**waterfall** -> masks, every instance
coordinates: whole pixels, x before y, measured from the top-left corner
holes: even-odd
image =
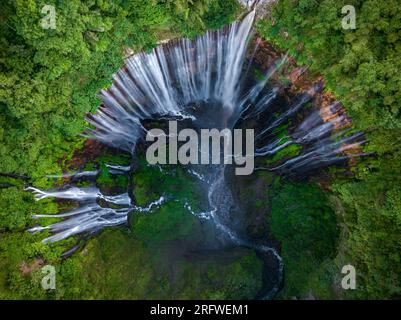
[[[109,89],[101,91],[100,96],[102,103],[96,114],[87,116],[87,121],[96,128],[86,130],[85,136],[99,140],[105,144],[133,154],[138,140],[143,137],[146,131],[141,122],[142,120],[159,119],[172,117],[193,118],[188,107],[192,102],[203,101],[218,101],[228,113],[234,113],[236,106],[242,105],[238,102],[240,91],[242,69],[256,11],[252,11],[240,22],[236,22],[218,31],[209,31],[193,40],[179,39],[158,47],[149,53],[142,52],[128,58],[124,67],[113,76],[114,83]],[[80,209],[51,216],[55,218],[69,218],[68,222],[58,222],[49,226],[33,228],[29,231],[35,232],[46,229],[61,234],[44,239],[45,242],[57,241],[75,234],[126,223],[128,213],[132,211],[142,212],[151,210],[152,204],[147,208],[140,208],[131,203],[128,194],[118,195],[113,197],[103,195],[97,187],[71,187],[67,189],[44,191],[31,187],[26,190],[34,191],[37,201],[49,197],[79,201]],[[111,174],[127,174],[132,168],[128,167],[107,165]],[[100,172],[95,171],[73,174],[67,174],[60,177],[84,178],[95,176]],[[103,208],[95,202],[101,199],[124,207],[120,209]],[[39,214],[33,218],[45,217]],[[261,89],[260,83],[257,88]]]
[[[141,120],[175,116],[188,117],[188,105],[192,102],[218,100],[230,113],[235,108],[241,82],[241,74],[253,22],[255,15],[255,11],[251,11],[244,19],[218,31],[210,31],[194,40],[184,39],[175,40],[156,48],[150,53],[139,53],[128,58],[124,67],[112,77],[114,81],[112,87],[107,90],[102,90],[100,97],[103,103],[95,115],[89,115],[86,120],[96,128],[87,131],[86,136],[97,139],[110,146],[119,148],[129,152],[134,152],[136,143],[145,131],[141,124]]]
[[[344,115],[325,121],[317,111],[312,112],[304,121],[284,137],[276,137],[275,130],[294,116],[323,88],[320,82],[300,97],[298,101],[280,114],[269,113],[280,93],[281,87],[268,87],[269,81],[287,60],[287,54],[280,57],[265,73],[263,79],[248,81],[251,77],[250,66],[257,50],[251,50],[250,62],[247,57],[255,14],[253,9],[243,20],[216,31],[209,31],[193,40],[185,39],[174,40],[155,48],[149,53],[142,52],[127,58],[125,66],[113,76],[113,85],[99,93],[102,103],[96,113],[88,115],[86,119],[93,127],[85,132],[86,137],[98,140],[107,145],[135,155],[136,147],[147,131],[144,124],[145,120],[179,119],[192,121],[195,127],[200,115],[194,111],[193,104],[201,105],[205,120],[222,127],[232,128],[240,121],[264,119],[264,115],[270,114],[257,134],[256,156],[271,156],[293,144],[303,145],[303,153],[269,168],[269,170],[282,174],[295,172],[309,168],[323,167],[350,158],[344,152],[363,143],[362,135],[341,136],[339,141],[330,136],[345,120]],[[26,189],[33,192],[37,200],[52,198],[73,200],[78,204],[77,208],[53,215],[35,214],[34,218],[57,218],[62,220],[46,226],[31,227],[30,232],[49,230],[52,235],[42,241],[53,242],[75,235],[94,232],[108,227],[126,224],[129,212],[150,212],[167,201],[164,196],[144,207],[137,206],[127,193],[112,196],[104,195],[96,186],[86,187],[69,187],[45,191],[32,187]],[[194,212],[188,203],[183,204],[193,215],[213,222],[216,228],[234,244],[251,247],[262,252],[270,252],[277,258],[281,280],[283,264],[280,257],[274,248],[252,243],[236,233],[230,224],[230,212],[234,199],[224,177],[225,166],[215,168],[198,166],[187,169],[207,189],[209,208],[201,213]],[[132,174],[133,168],[129,166],[119,166],[107,164],[110,174]],[[85,179],[97,176],[99,171],[65,174],[61,177]],[[269,295],[270,298],[278,289],[277,285]],[[224,117],[216,116],[220,110]]]

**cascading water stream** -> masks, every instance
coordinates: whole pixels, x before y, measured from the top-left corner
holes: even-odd
[[[267,89],[267,82],[287,60],[287,54],[277,60],[265,74],[264,79],[247,84],[241,75],[249,73],[246,54],[249,47],[255,13],[254,9],[241,21],[217,31],[210,31],[194,40],[182,39],[172,41],[156,48],[150,53],[139,53],[128,58],[124,67],[113,76],[113,85],[99,94],[103,104],[94,115],[88,115],[87,121],[95,127],[87,131],[85,136],[94,139],[135,156],[136,148],[147,132],[143,121],[160,121],[173,118],[190,120],[199,130],[203,123],[214,120],[216,112],[223,114],[217,126],[233,129],[238,122],[257,119],[269,111],[280,91],[278,87]],[[167,201],[164,195],[146,207],[137,207],[127,193],[106,197],[97,187],[71,187],[57,190],[45,191],[30,187],[38,200],[50,197],[78,201],[79,207],[73,210],[54,215],[35,215],[34,218],[52,217],[65,219],[50,225],[34,227],[30,231],[48,230],[53,234],[43,242],[55,242],[77,234],[93,232],[107,227],[126,224],[129,212],[150,212]],[[316,112],[308,117],[288,139],[271,139],[272,131],[301,109],[320,88],[316,86],[302,96],[299,101],[276,118],[271,118],[256,136],[261,144],[256,149],[256,156],[271,156],[291,144],[305,145],[305,153],[269,169],[275,171],[293,171],[306,166],[306,162],[325,165],[348,157],[336,155],[345,151],[344,143],[361,144],[358,134],[336,142],[330,141],[330,134],[343,119],[337,118],[324,123]],[[226,167],[212,167],[192,166],[187,168],[208,190],[209,208],[201,213],[194,212],[188,204],[184,204],[188,211],[202,219],[209,219],[221,233],[234,244],[250,247],[261,252],[271,252],[278,261],[278,284],[265,296],[271,299],[278,290],[282,277],[283,264],[279,255],[275,249],[239,236],[231,225],[230,216],[234,200],[224,175]],[[107,165],[111,174],[132,174],[132,166]],[[100,172],[94,171],[62,176],[79,179],[96,176]],[[205,106],[202,118],[192,109],[193,104]],[[119,208],[103,207],[98,200],[113,204]]]

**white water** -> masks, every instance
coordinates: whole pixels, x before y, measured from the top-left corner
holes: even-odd
[[[134,154],[138,140],[142,138],[147,130],[142,126],[143,120],[157,120],[175,117],[196,119],[189,105],[199,102],[214,102],[211,107],[219,105],[224,109],[226,119],[232,118],[231,127],[240,117],[242,120],[259,118],[261,114],[268,111],[278,94],[280,88],[265,89],[267,82],[287,60],[287,54],[275,62],[265,74],[265,78],[244,90],[242,72],[249,73],[249,66],[245,65],[249,39],[252,33],[252,26],[255,16],[255,11],[251,11],[244,19],[218,31],[210,31],[194,40],[182,39],[157,47],[150,53],[139,53],[128,58],[125,67],[113,76],[114,82],[110,89],[101,91],[102,105],[94,115],[88,115],[87,121],[95,127],[86,132],[86,136],[96,139],[108,145]],[[145,207],[139,207],[134,204],[127,193],[111,196],[104,195],[97,187],[88,187],[84,188],[72,187],[66,189],[45,191],[30,187],[38,201],[50,197],[76,201],[79,207],[56,215],[35,214],[34,218],[60,218],[64,219],[48,226],[31,228],[31,232],[48,230],[53,234],[43,242],[55,242],[77,234],[94,232],[103,228],[125,224],[130,212],[150,212],[167,201],[163,197]],[[314,143],[305,153],[270,169],[274,171],[291,171],[313,164],[332,163],[344,158],[336,156],[344,150],[344,143],[358,144],[358,137],[344,138],[338,142],[329,141],[327,137],[339,119],[322,124],[320,117],[315,114],[307,118],[285,142],[281,139],[268,141],[266,145],[258,147],[256,154],[260,156],[272,155],[293,143],[304,144]],[[281,281],[283,264],[280,257],[274,248],[252,244],[242,239],[230,225],[230,209],[234,200],[224,178],[224,168],[207,173],[192,168],[188,171],[208,186],[209,211],[195,213],[187,202],[184,206],[195,216],[212,221],[218,230],[236,245],[245,245],[264,252],[271,252],[277,258]],[[270,123],[259,133],[258,137],[262,142],[273,130],[293,116],[313,97],[317,89],[313,88],[296,103]],[[126,174],[131,171],[131,167],[107,165],[111,174]],[[66,177],[84,178],[98,175],[97,171],[61,176]],[[116,209],[101,205],[103,201],[120,207]],[[215,119],[215,111],[207,109],[209,119]],[[272,296],[278,289],[277,285],[268,296]],[[224,119],[218,119],[228,126]]]
[[[101,172],[98,170],[94,171],[85,171],[81,172],[64,174],[60,175],[47,175],[48,178],[56,178],[54,179],[63,178],[69,178],[78,179],[88,177],[96,177]]]
[[[127,166],[113,165],[106,164],[106,166],[111,174],[124,174],[128,173],[131,169],[131,166]]]
[[[236,112],[235,108],[244,104],[238,102],[241,83],[241,74],[245,60],[245,55],[256,11],[251,11],[244,19],[218,31],[210,31],[194,40],[182,39],[157,47],[150,53],[139,53],[128,58],[125,67],[113,76],[114,82],[110,89],[101,91],[102,105],[94,115],[88,115],[87,119],[95,128],[87,131],[86,136],[96,139],[110,146],[115,147],[133,154],[138,140],[145,135],[146,130],[140,122],[146,119],[161,119],[176,116],[194,118],[186,108],[191,102],[217,100],[229,114]],[[34,192],[37,201],[50,197],[77,201],[81,207],[52,217],[69,219],[44,227],[37,227],[30,230],[37,231],[47,229],[56,234],[44,240],[46,242],[58,241],[72,235],[96,229],[125,223],[129,211],[147,212],[165,202],[164,197],[144,208],[132,204],[128,194],[109,196],[103,195],[97,187],[72,187],[66,189],[45,191],[32,187],[26,189]],[[107,165],[111,174],[125,174],[130,171],[130,167]],[[81,178],[97,176],[99,171],[63,175],[58,177],[70,177]],[[97,204],[101,200],[124,207],[120,209],[104,208]],[[258,95],[267,80],[257,85]],[[201,179],[201,174],[194,170],[192,174]],[[35,218],[48,217],[38,213]]]
[[[309,115],[298,127],[292,134],[292,136],[286,136],[268,143],[268,144],[258,148],[255,153],[255,156],[271,156],[282,150],[288,146],[293,144],[306,145],[306,150],[314,150],[318,149],[317,144],[321,144],[322,139],[328,139],[336,128],[344,127],[346,119],[345,115],[341,115],[334,117],[326,122],[324,122],[318,110],[316,110]],[[349,142],[349,138],[345,137],[335,144],[338,146],[347,144]],[[294,112],[294,108],[292,108],[280,117],[280,122],[284,120],[283,118],[289,114]],[[334,156],[344,151],[344,148],[340,149],[335,149],[336,153],[330,153]],[[266,130],[259,135],[259,140],[270,130],[264,129]],[[328,108],[333,108],[338,104],[336,103]],[[299,108],[301,104],[297,104],[295,109]],[[358,133],[357,138],[362,137]],[[294,157],[291,161],[297,161]],[[357,143],[362,144],[362,140]],[[326,151],[325,155],[329,155]],[[272,126],[271,124],[268,128]]]
[[[165,202],[164,196],[145,207],[140,207],[133,204],[130,197],[127,193],[117,195],[109,196],[102,194],[98,188],[94,187],[81,188],[74,187],[64,190],[43,191],[35,188],[28,188],[28,190],[33,191],[37,200],[52,197],[61,199],[76,200],[80,205],[78,208],[61,213],[52,215],[46,214],[39,214],[33,215],[33,219],[48,218],[67,218],[67,220],[60,221],[44,227],[40,226],[29,229],[30,232],[35,232],[48,230],[55,235],[48,237],[43,240],[44,243],[54,242],[59,241],[68,237],[85,232],[91,232],[108,227],[125,224],[129,213],[133,211],[138,212],[150,212],[161,205]],[[111,204],[120,206],[119,210],[111,208],[99,206],[99,199]]]
[[[272,171],[282,170],[291,171],[302,169],[303,170],[310,168],[320,167],[342,161],[349,157],[338,157],[337,155],[345,151],[362,145],[366,140],[361,140],[362,136],[362,133],[357,133],[355,134],[344,138],[339,141],[333,141],[329,138],[321,141],[310,150],[303,154],[285,161],[284,163],[276,167],[269,169]]]
[[[237,105],[242,70],[253,21],[255,16],[255,11],[251,11],[244,19],[218,31],[210,31],[194,40],[182,39],[157,47],[150,53],[139,53],[128,58],[125,67],[113,76],[114,84],[110,89],[102,91],[100,95],[104,107],[99,108],[96,114],[87,116],[88,122],[95,126],[96,130],[88,130],[86,136],[98,139],[104,143],[133,153],[138,139],[143,136],[144,130],[140,121],[146,119],[157,119],[174,116],[188,117],[186,108],[191,102],[217,100],[226,108],[228,113],[232,113]]]

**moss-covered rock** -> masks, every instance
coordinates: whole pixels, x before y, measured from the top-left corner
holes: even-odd
[[[84,257],[84,268],[81,280],[82,283],[87,283],[93,290],[86,291],[86,298],[107,299],[243,299],[253,298],[262,287],[262,263],[252,250],[241,248],[206,254],[199,253],[168,260],[157,251],[166,252],[166,247],[149,247],[143,241],[136,239],[129,232],[121,230],[106,231],[99,237],[92,240],[90,245],[87,249],[88,255]]]

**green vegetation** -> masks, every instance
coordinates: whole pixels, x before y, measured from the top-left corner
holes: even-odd
[[[219,256],[207,256],[189,259],[182,256],[178,256],[176,252],[170,252],[171,256],[158,254],[158,251],[164,253],[172,250],[167,244],[157,247],[149,247],[132,235],[122,230],[106,231],[88,246],[88,255],[83,257],[85,269],[83,278],[92,289],[87,296],[78,294],[77,298],[118,299],[206,299],[253,298],[261,286],[261,262],[251,250],[236,249],[226,258],[224,253]],[[83,285],[79,285],[76,290],[82,290]]]
[[[100,187],[103,192],[106,191],[113,190],[115,193],[124,192],[127,190],[128,184],[128,177],[125,175],[114,175],[110,174],[109,169],[106,164],[126,166],[130,164],[130,159],[129,155],[126,154],[122,155],[104,155],[98,158],[92,163],[85,165],[89,170],[95,163],[101,172],[96,180],[96,185]]]
[[[166,246],[156,247],[149,247],[143,242],[135,237],[128,229],[107,230],[92,241],[80,252],[65,260],[58,260],[60,252],[56,247],[41,244],[38,237],[23,233],[3,236],[0,244],[2,252],[6,251],[10,256],[1,253],[0,265],[2,269],[0,276],[0,299],[185,299],[236,299],[240,298],[249,299],[255,296],[262,284],[262,263],[251,250],[239,249],[217,256],[206,256],[189,260],[184,257],[171,256],[169,260],[154,253],[166,251]],[[44,291],[39,285],[43,276],[40,269],[45,262],[56,266],[56,282],[57,290]],[[170,229],[170,234],[176,231]]]
[[[85,129],[84,114],[95,111],[100,101],[96,96],[100,89],[105,88],[111,84],[111,75],[123,65],[124,49],[131,48],[135,50],[149,49],[156,45],[158,28],[164,29],[166,25],[180,34],[193,34],[202,32],[211,27],[218,28],[234,18],[238,7],[235,1],[214,1],[204,0],[193,3],[179,0],[171,1],[142,0],[120,1],[71,0],[67,1],[9,0],[2,3],[0,33],[2,49],[0,63],[1,76],[0,99],[1,108],[0,121],[1,157],[0,172],[24,174],[34,179],[40,179],[46,174],[61,172],[56,162],[77,146],[77,136]],[[41,9],[46,4],[56,6],[56,29],[43,29],[40,23],[42,18]]]
[[[278,160],[281,160],[290,158],[294,157],[298,155],[302,147],[296,144],[292,144],[277,152],[273,157],[269,158],[266,162],[266,164],[271,165],[275,164]]]
[[[307,297],[311,288],[310,282],[317,276],[325,261],[334,257],[336,250],[336,244],[338,236],[337,220],[327,197],[320,187],[313,184],[284,182],[277,177],[269,190],[269,198],[271,205],[271,215],[268,222],[272,232],[282,244],[282,256],[285,266],[285,286],[281,294],[285,297]],[[329,282],[318,281],[319,286],[325,286],[330,287],[332,279],[326,273]]]
[[[134,188],[133,193],[138,205],[145,206],[151,202],[158,200],[161,196],[165,196],[186,201],[192,206],[197,207],[196,180],[190,178],[189,174],[182,167],[170,165],[163,166],[163,170],[157,166],[149,166],[145,157],[139,157],[136,171],[132,178],[133,180]]]
[[[28,183],[46,189],[61,181],[45,178],[50,174],[59,174],[64,170],[68,170],[75,150],[83,148],[84,139],[78,137],[87,125],[84,119],[85,113],[95,111],[100,102],[96,96],[98,92],[111,84],[112,76],[123,64],[124,56],[130,51],[149,50],[166,37],[187,35],[192,37],[210,28],[218,28],[234,19],[239,8],[236,0],[202,0],[198,1],[168,0],[117,0],[113,1],[93,0],[4,0],[0,6],[0,41],[2,49],[0,55],[0,233],[0,298],[6,299],[27,298],[74,298],[137,297],[138,291],[129,296],[127,287],[121,287],[122,282],[102,282],[105,286],[120,287],[122,291],[115,291],[108,295],[100,289],[100,279],[111,266],[104,263],[96,278],[83,275],[89,255],[93,265],[99,264],[102,255],[111,257],[114,251],[122,264],[130,250],[139,252],[126,265],[134,270],[140,266],[133,266],[135,261],[144,269],[143,273],[152,274],[142,263],[141,258],[143,244],[138,240],[131,240],[124,235],[126,243],[118,250],[118,240],[113,245],[105,245],[110,239],[97,247],[97,239],[82,252],[66,260],[60,259],[61,253],[75,244],[74,238],[52,245],[44,245],[40,241],[46,234],[32,235],[25,230],[35,223],[30,216],[36,213],[57,213],[61,207],[69,207],[68,203],[57,204],[52,200],[34,201],[33,195],[22,190]],[[126,164],[113,155],[113,159],[101,157],[80,169],[91,170],[95,165],[102,170],[97,182],[104,191],[125,186],[128,182],[125,177],[111,177],[104,163]],[[40,288],[40,269],[43,264],[56,265],[57,277],[57,292],[46,292]],[[54,5],[56,10],[56,29],[45,29],[41,27],[43,5]],[[209,295],[214,294],[213,282],[208,289]],[[138,234],[146,235],[145,231],[139,230]],[[136,248],[128,248],[133,241]],[[170,234],[174,234],[175,230],[168,229]],[[96,255],[90,252],[96,247]],[[247,278],[243,273],[237,275]],[[172,224],[165,229],[176,226]]]
[[[158,167],[148,165],[145,158],[140,158],[138,162],[139,167],[133,177],[133,193],[138,205],[146,207],[153,201],[157,201],[162,195],[168,202],[151,214],[133,214],[132,221],[132,230],[137,237],[149,244],[157,244],[163,241],[172,240],[190,235],[199,224],[198,219],[189,213],[183,204],[187,203],[194,210],[198,210],[199,206],[198,199],[195,180],[188,176],[183,168],[175,166],[165,166],[162,173]]]
[[[338,198],[335,209],[343,228],[338,260],[344,264],[351,263],[357,268],[357,290],[346,295],[357,298],[387,298],[400,296],[401,268],[401,189],[401,152],[399,146],[401,142],[400,100],[401,96],[401,63],[399,58],[401,54],[401,8],[397,0],[384,1],[366,0],[324,0],[320,1],[308,0],[283,0],[274,5],[271,20],[260,21],[258,27],[263,37],[284,49],[288,49],[291,55],[295,56],[300,64],[310,65],[310,70],[316,74],[322,74],[327,82],[327,90],[333,92],[343,103],[348,113],[352,116],[354,129],[366,131],[368,141],[365,152],[377,152],[377,157],[365,160],[355,168],[355,178],[351,180],[338,179],[332,187]],[[356,30],[343,30],[341,23],[342,17],[341,8],[345,5],[354,5],[356,9]]]
[[[87,125],[84,119],[86,113],[95,111],[100,102],[95,94],[111,85],[112,76],[123,64],[125,56],[133,52],[152,49],[159,40],[179,36],[193,37],[209,29],[218,28],[236,18],[239,6],[236,0],[3,0],[0,6],[0,201],[0,299],[182,299],[187,298],[216,299],[253,298],[262,286],[262,263],[253,251],[239,248],[217,254],[193,252],[191,247],[200,241],[200,222],[182,207],[186,202],[196,211],[200,206],[193,180],[179,167],[169,167],[161,173],[157,167],[148,167],[141,158],[137,172],[132,178],[110,175],[105,163],[128,164],[129,157],[116,155],[109,151],[89,163],[79,164],[80,169],[91,170],[97,168],[102,171],[96,182],[104,192],[125,188],[131,181],[137,205],[146,206],[161,196],[179,198],[181,203],[170,201],[152,213],[130,216],[130,228],[108,230],[88,242],[86,247],[65,260],[60,255],[76,243],[76,238],[45,246],[40,240],[47,234],[30,234],[25,231],[36,223],[31,217],[34,213],[51,214],[71,205],[67,202],[57,203],[50,199],[36,202],[31,194],[22,190],[29,184],[47,189],[60,181],[45,178],[49,174],[58,174],[69,169],[76,151],[82,149],[84,142],[79,136]],[[257,213],[270,211],[267,221],[273,234],[281,243],[285,269],[285,285],[280,297],[355,298],[392,298],[401,296],[401,123],[400,119],[401,77],[401,8],[397,0],[282,0],[273,5],[272,18],[257,22],[261,36],[294,55],[299,64],[309,65],[312,75],[324,75],[327,89],[340,99],[353,119],[353,129],[366,131],[368,142],[363,151],[376,152],[377,156],[366,159],[353,168],[354,178],[337,177],[326,192],[314,182],[294,182],[281,180],[266,172],[260,173],[268,193],[244,194]],[[350,262],[357,269],[357,290],[350,292],[338,290],[341,267]],[[57,291],[45,291],[40,288],[41,267],[46,264],[55,265],[57,273]],[[344,30],[341,26],[341,7],[352,4],[356,7],[357,30]],[[56,7],[56,29],[43,29],[40,23],[43,16],[41,10],[45,4]],[[271,165],[284,158],[298,154],[299,146],[291,145],[269,159],[267,165]],[[256,236],[264,236],[264,228],[251,224],[250,229]],[[287,128],[284,124],[275,132],[279,138],[286,134]]]
[[[185,36],[193,37],[209,29],[218,29],[222,26],[231,23],[235,14],[239,11],[240,7],[237,1],[213,0],[190,1],[186,0],[176,0],[172,1],[162,1],[167,3],[168,8],[174,13],[172,18],[173,22],[172,27],[173,30],[178,29],[179,32]]]

